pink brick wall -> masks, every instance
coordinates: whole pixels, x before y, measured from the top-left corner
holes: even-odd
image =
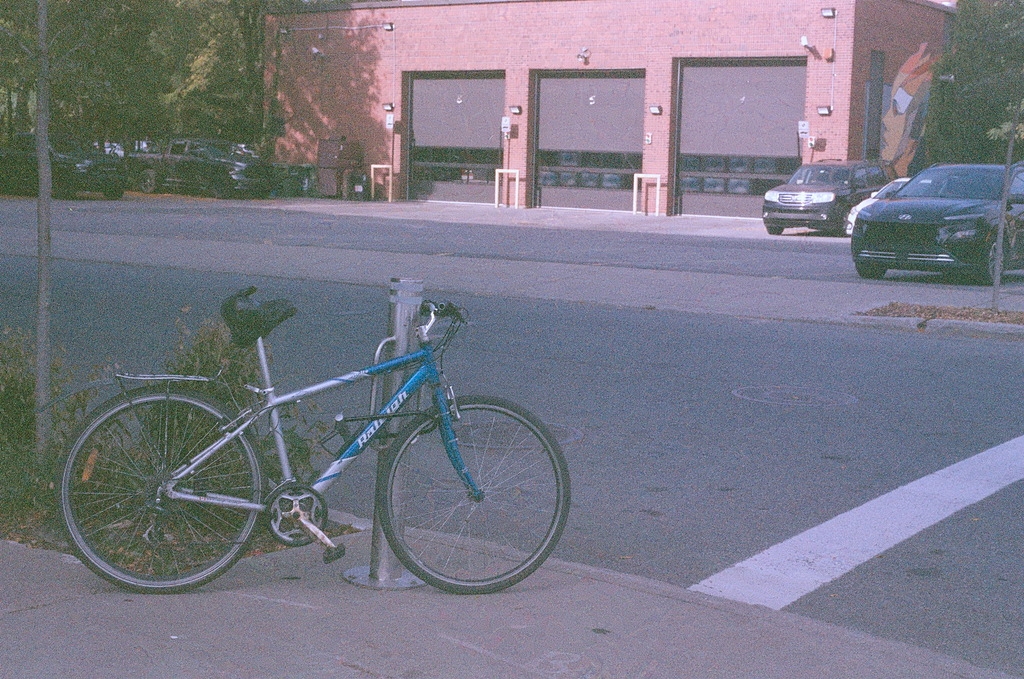
[[[798,0],[720,0],[649,0],[641,3],[615,0],[548,0],[544,1],[420,6],[389,5],[339,11],[274,16],[268,20],[268,83],[277,82],[277,96],[287,129],[275,148],[279,162],[315,162],[317,140],[345,135],[364,144],[368,163],[395,164],[400,190],[408,161],[403,156],[402,94],[403,74],[420,71],[496,70],[506,73],[506,105],[523,105],[524,115],[512,116],[519,133],[508,148],[507,166],[522,169],[524,181],[528,178],[531,72],[546,70],[645,69],[646,104],[663,106],[663,116],[645,115],[645,131],[652,141],[644,146],[644,172],[661,174],[666,183],[671,178],[674,156],[672,129],[676,59],[691,57],[807,57],[806,115],[813,136],[827,139],[826,153],[828,158],[857,157],[861,149],[864,86],[872,48],[887,50],[886,79],[924,41],[939,47],[947,12],[923,0],[831,0],[827,3]],[[395,102],[395,130],[385,129],[382,103]],[[837,19],[823,19],[820,9],[827,4],[837,7]],[[832,103],[832,116],[817,116],[816,106]],[[583,47],[589,49],[589,62],[584,66],[576,56]],[[528,180],[521,184],[520,204],[527,204]],[[802,35],[818,50],[811,54],[800,45]],[[669,205],[670,189],[663,189],[662,207]],[[835,60],[827,62],[825,51],[834,48]],[[393,32],[380,26],[393,21]],[[813,154],[805,148],[805,161]]]

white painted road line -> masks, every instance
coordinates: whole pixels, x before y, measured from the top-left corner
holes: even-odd
[[[1024,437],[1019,437],[905,485],[774,546],[690,587],[692,591],[779,610],[908,538],[1009,485],[1024,478]]]

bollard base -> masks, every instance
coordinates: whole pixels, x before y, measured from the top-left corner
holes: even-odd
[[[401,576],[397,578],[382,580],[370,577],[370,566],[363,566],[347,570],[342,576],[350,583],[358,586],[372,589],[391,590],[409,589],[426,585],[423,581],[403,570]]]

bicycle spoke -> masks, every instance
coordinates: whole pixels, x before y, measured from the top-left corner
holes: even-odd
[[[490,592],[516,583],[538,567],[553,548],[564,526],[568,507],[568,478],[561,452],[535,419],[503,400],[460,399],[461,419],[455,427],[461,455],[484,499],[474,501],[449,462],[439,434],[431,420],[420,421],[399,437],[386,488],[384,529],[394,551],[413,574],[443,589],[458,592]]]
[[[220,438],[220,423],[227,420],[219,409],[193,396],[156,389],[137,391],[111,400],[100,409],[71,450],[62,480],[61,504],[74,544],[90,567],[100,575],[126,588],[148,591],[181,591],[206,583],[230,566],[239,556],[255,524],[256,513],[164,498],[161,489],[171,473]],[[241,436],[220,449],[186,481],[188,489],[198,494],[213,493],[259,502],[260,483],[255,453]]]

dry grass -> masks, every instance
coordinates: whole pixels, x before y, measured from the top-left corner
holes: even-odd
[[[935,306],[910,304],[894,302],[887,305],[864,312],[859,315],[882,317],[897,317],[918,318],[928,321],[935,319],[957,320],[1013,324],[1024,325],[1024,312],[1008,311],[995,311],[991,309],[965,307]]]

